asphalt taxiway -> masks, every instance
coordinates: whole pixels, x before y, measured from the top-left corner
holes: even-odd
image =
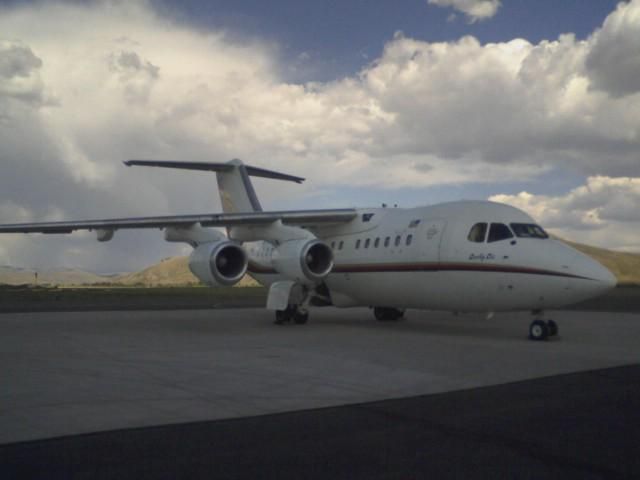
[[[448,392],[575,372],[640,363],[640,315],[627,313],[552,312],[560,327],[560,336],[544,343],[527,340],[528,314],[501,314],[488,321],[481,316],[409,311],[407,319],[398,323],[376,323],[368,309],[340,310],[330,308],[313,310],[310,324],[274,326],[269,312],[259,309],[176,311],[97,312],[0,314],[0,356],[2,368],[2,390],[0,394],[0,444],[100,431],[242,417]]]
[[[640,325],[640,314],[572,311],[550,312],[560,326],[560,335],[544,343],[527,340],[528,314],[500,314],[487,321],[483,316],[411,311],[400,323],[377,323],[368,309],[341,310],[313,309],[310,324],[273,326],[271,314],[263,309],[26,313],[0,315],[0,478],[406,478],[415,477],[622,478],[640,475]]]
[[[640,366],[631,366],[549,377],[540,379],[425,396],[245,418],[112,431],[0,446],[0,472],[4,478],[37,479],[119,479],[278,479],[289,478],[300,479],[515,478],[592,479],[639,478],[640,467]]]

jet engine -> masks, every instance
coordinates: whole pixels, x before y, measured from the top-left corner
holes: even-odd
[[[196,247],[189,258],[189,268],[196,277],[206,284],[212,286],[229,286],[233,285],[242,279],[246,272],[248,264],[248,258],[244,249],[238,244],[228,240],[220,241],[202,244]]]
[[[330,273],[333,267],[333,253],[330,247],[320,240],[314,239],[303,239],[301,240],[293,240],[282,243],[274,252],[272,258],[272,264],[277,271],[291,279],[304,283],[315,283],[320,281]]]

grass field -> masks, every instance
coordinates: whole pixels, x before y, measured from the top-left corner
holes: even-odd
[[[228,288],[186,287],[153,287],[149,288],[133,287],[101,288],[95,287],[71,288],[20,287],[3,286],[0,289],[0,312],[62,311],[121,310],[197,309],[247,307],[264,307],[266,303],[267,289],[260,287]],[[640,287],[620,286],[606,295],[566,308],[573,309],[619,312],[628,311],[640,311]]]
[[[239,306],[261,306],[265,304],[267,291],[261,287],[230,288],[184,287],[152,287],[148,288],[134,287],[92,287],[70,288],[22,287],[1,286],[0,291],[0,312],[33,311],[102,310],[165,309],[215,308]]]

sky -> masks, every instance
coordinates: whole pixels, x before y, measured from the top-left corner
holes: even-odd
[[[254,182],[263,207],[270,209],[375,206],[385,203],[408,207],[462,199],[492,199],[522,208],[553,233],[574,241],[615,249],[640,252],[640,74],[640,1],[576,0],[416,0],[372,2],[349,0],[320,2],[229,0],[39,1],[0,0],[0,223],[214,212],[221,211],[213,175],[208,173],[126,168],[121,162],[132,157],[216,162],[238,157],[247,163],[308,178],[303,186],[259,179]],[[188,247],[164,243],[160,231],[119,231],[112,242],[99,245],[88,231],[67,236],[11,235],[0,237],[0,263],[39,269],[70,267],[102,272],[134,271],[168,256],[188,253]]]

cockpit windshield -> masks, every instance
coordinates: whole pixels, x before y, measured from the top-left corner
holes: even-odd
[[[505,224],[499,223],[491,223],[490,229],[487,241],[489,243],[495,242],[508,239],[513,238],[513,234]]]
[[[513,231],[517,237],[522,238],[534,238],[545,239],[549,238],[548,234],[544,230],[543,228],[535,224],[511,223],[510,225]]]
[[[476,223],[471,229],[467,237],[469,241],[477,243],[482,243],[485,241],[488,224],[486,223]]]

